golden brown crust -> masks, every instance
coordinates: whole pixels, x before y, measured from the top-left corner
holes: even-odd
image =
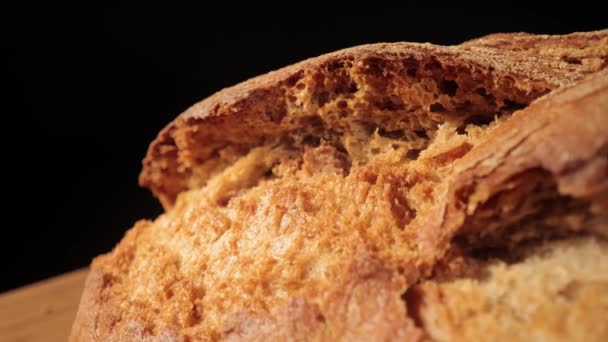
[[[606,57],[606,49],[608,49],[608,29],[592,32],[579,32],[561,36],[541,35],[537,35],[526,33],[502,33],[489,35],[484,37],[465,42],[461,46],[473,49],[484,48],[506,50],[533,55],[547,56],[559,58],[565,62],[571,64],[581,65],[588,72],[595,72],[605,67],[608,60]]]
[[[239,143],[259,144],[264,137],[283,134],[293,129],[293,121],[289,118],[310,114],[285,109],[286,99],[297,82],[307,75],[332,73],[331,66],[347,63],[350,67],[348,72],[353,75],[370,73],[380,67],[385,74],[393,73],[406,80],[420,81],[420,77],[432,79],[439,84],[444,73],[470,74],[471,82],[488,85],[486,92],[496,95],[502,91],[510,93],[510,100],[524,104],[550,90],[580,78],[590,70],[586,65],[564,62],[562,56],[557,57],[551,54],[522,54],[511,46],[493,45],[491,49],[484,47],[497,40],[512,35],[501,35],[469,42],[463,46],[446,47],[427,44],[398,43],[366,45],[343,50],[307,60],[247,81],[219,92],[191,107],[163,130],[149,148],[140,177],[140,184],[151,189],[166,208],[172,205],[178,193],[187,189],[193,162],[180,162],[181,154],[188,154],[191,145],[220,146]],[[581,46],[604,59],[608,54],[608,31],[604,30],[586,34],[546,37],[542,40],[568,45],[575,44],[577,50],[564,50],[563,55],[567,57],[577,52]],[[195,142],[184,141],[176,133],[187,126],[203,125],[217,133],[194,136]],[[436,64],[444,71],[440,74],[423,74],[424,69]],[[198,155],[194,163],[203,163],[213,152]],[[424,96],[419,96],[422,107],[429,107],[433,101],[424,102]],[[529,37],[542,37],[526,35],[517,41],[537,41]],[[239,132],[233,139],[231,132]],[[424,90],[431,96],[433,90]]]
[[[431,337],[425,327],[419,325],[416,309],[404,294],[413,283],[434,276],[458,253],[468,253],[500,242],[506,248],[521,241],[581,232],[588,234],[605,230],[608,190],[608,72],[602,71],[544,97],[525,109],[491,123],[455,128],[461,121],[441,112],[440,127],[415,134],[413,139],[379,130],[365,135],[366,153],[361,160],[352,159],[361,146],[344,141],[343,151],[336,141],[325,140],[293,150],[279,144],[221,150],[226,165],[207,182],[181,194],[174,206],[172,195],[160,194],[169,210],[154,222],[139,222],[112,252],[94,260],[70,340],[284,340],[388,339],[421,340]],[[309,61],[220,93],[189,110],[166,129],[152,145],[145,165],[142,182],[167,182],[171,160],[164,157],[178,154],[170,132],[194,125],[197,120],[216,129],[231,121],[213,117],[239,117],[257,114],[231,108],[254,108],[256,102],[270,103],[274,86],[299,68],[321,68],[319,60]],[[475,79],[489,91],[480,97],[498,99],[510,90],[525,104],[546,91],[581,77],[586,71],[570,65],[565,76],[544,67],[564,65],[550,57],[522,73],[492,72],[494,88],[480,78],[459,78],[458,91],[444,96],[444,108],[466,96],[463,85]],[[484,63],[482,55],[433,46],[400,44],[358,48],[323,57],[332,60],[340,56],[365,59],[372,53],[381,60],[417,55],[419,59],[433,57],[441,63]],[[280,123],[276,131],[259,128],[264,135],[281,134]],[[488,69],[473,67],[460,70],[465,74]],[[493,60],[510,52],[488,52]],[[499,225],[486,225],[488,212]],[[256,180],[271,167],[272,176]],[[428,135],[422,144],[415,135]],[[446,266],[456,271],[469,266]],[[171,191],[183,191],[183,183]],[[265,116],[258,124],[271,122]],[[429,89],[416,96],[433,93]],[[218,111],[208,114],[219,103]]]
[[[331,312],[331,316],[326,317],[317,305],[308,303],[304,298],[294,298],[274,313],[270,314],[242,312],[232,316],[226,323],[222,332],[224,338],[231,341],[268,340],[278,341],[286,339],[320,341],[337,340],[400,340],[417,341],[423,339],[424,333],[408,318],[401,296],[407,286],[404,278],[385,269],[375,261],[363,257],[352,264],[352,277],[345,286],[329,295],[331,303],[325,313]]]

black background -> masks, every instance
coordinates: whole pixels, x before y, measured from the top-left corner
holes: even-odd
[[[105,3],[102,7],[49,3],[45,5],[30,4],[9,12],[4,31],[3,50],[8,59],[3,65],[3,113],[2,138],[3,200],[0,291],[8,289],[87,265],[94,256],[110,250],[137,219],[153,218],[161,212],[161,207],[148,191],[137,186],[137,178],[147,146],[161,128],[188,106],[222,88],[291,63],[337,49],[365,43],[388,41],[414,41],[453,44],[489,33],[521,31],[554,34],[600,29],[606,25],[605,13],[598,8],[573,4],[556,12],[495,2],[470,7],[448,8],[430,2],[423,7],[404,2],[397,9],[371,2],[358,4],[358,14],[347,10],[354,2],[338,11],[304,1],[264,8],[243,8],[236,2],[226,3],[224,8]]]

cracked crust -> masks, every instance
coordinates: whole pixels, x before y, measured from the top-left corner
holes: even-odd
[[[581,199],[586,202],[592,215],[585,218],[587,224],[598,233],[606,237],[606,212],[608,208],[608,125],[608,71],[600,71],[583,81],[556,91],[540,99],[524,110],[518,112],[494,131],[488,139],[455,163],[453,174],[449,176],[440,205],[436,206],[433,214],[419,224],[422,226],[435,226],[419,236],[419,242],[443,256],[456,236],[476,235],[487,230],[486,226],[475,225],[475,215],[484,214],[484,205],[490,203],[516,185],[518,179],[530,177],[529,171],[542,170],[541,176],[552,179],[556,184],[558,196]],[[435,256],[427,264],[432,265],[439,259]],[[518,194],[521,198],[532,195],[526,192]],[[493,215],[492,220],[501,220],[500,216]],[[497,207],[493,206],[489,209],[495,212]],[[568,225],[565,219],[559,224]],[[436,224],[438,216],[442,219]]]
[[[576,33],[564,36],[540,36],[525,34],[507,34],[493,35],[468,42],[460,46],[440,46],[429,44],[403,43],[388,43],[358,46],[310,59],[246,81],[236,86],[227,88],[192,106],[161,131],[148,150],[139,179],[140,185],[149,188],[167,209],[171,207],[179,193],[191,187],[192,169],[206,160],[221,146],[228,144],[259,144],[270,136],[288,134],[293,128],[293,116],[303,116],[309,113],[293,112],[285,113],[286,99],[302,77],[307,85],[314,82],[305,78],[309,75],[321,75],[332,72],[332,66],[347,63],[352,66],[349,71],[350,75],[367,74],[379,68],[387,75],[396,74],[406,81],[419,82],[423,66],[438,63],[444,74],[456,73],[460,75],[468,74],[467,83],[487,84],[485,92],[493,94],[509,93],[508,100],[524,104],[551,90],[579,79],[588,73],[602,69],[605,65],[608,52],[608,30],[586,33]],[[177,133],[187,128],[201,125],[215,132],[185,138]],[[209,146],[210,151],[198,155],[192,160],[185,160],[191,152],[192,145]],[[433,73],[421,76],[440,83],[443,76]],[[417,94],[421,106],[429,107],[434,103]],[[586,61],[581,63],[575,62],[570,57]]]
[[[222,150],[231,163],[208,181],[180,194],[176,202],[168,193],[158,193],[168,210],[154,222],[140,221],[113,251],[94,260],[71,336],[71,341],[118,340],[348,340],[413,340],[438,339],[435,333],[421,323],[420,310],[412,303],[425,293],[408,296],[408,289],[421,280],[436,281],[444,266],[461,278],[469,267],[449,262],[454,254],[469,257],[488,245],[506,248],[536,239],[559,238],[573,234],[606,234],[608,200],[608,72],[602,70],[579,82],[560,88],[510,116],[510,112],[490,123],[474,124],[440,112],[440,127],[415,134],[414,139],[384,128],[362,135],[371,155],[325,134],[319,141],[292,150],[277,144],[239,151]],[[302,66],[318,69],[319,60],[306,62],[219,93],[190,109],[162,132],[151,147],[145,166],[142,180],[158,171],[156,181],[165,183],[172,174],[166,156],[178,157],[171,133],[199,121],[216,129],[231,122],[213,117],[255,115],[231,110],[254,100],[268,103],[268,97],[254,95],[258,89],[267,89]],[[520,94],[522,104],[554,88],[580,79],[587,71],[571,65],[564,75],[548,67],[569,64],[549,57],[523,75],[496,71],[491,94],[498,99],[507,89]],[[322,57],[331,60],[339,56],[396,56],[436,57],[442,64],[481,62],[486,57],[471,57],[457,48],[398,44],[357,48]],[[255,142],[286,132],[264,128],[250,137]],[[519,86],[505,88],[501,80],[510,79]],[[460,83],[455,98],[468,96]],[[448,94],[443,107],[449,109],[450,101],[459,101]],[[490,60],[511,52],[490,53]],[[255,183],[236,180],[263,177]],[[595,311],[589,312],[588,320],[596,320]],[[214,115],[206,112],[221,103]],[[488,218],[501,224],[488,227]],[[581,35],[606,35],[606,31]],[[262,125],[273,119],[262,117]]]

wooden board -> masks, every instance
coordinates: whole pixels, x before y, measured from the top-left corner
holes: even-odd
[[[15,290],[0,294],[0,341],[6,342],[21,341],[66,341],[77,309],[81,293],[88,269],[81,269]]]

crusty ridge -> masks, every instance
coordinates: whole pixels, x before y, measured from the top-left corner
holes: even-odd
[[[504,245],[511,240],[519,242],[536,236],[518,236],[511,228],[525,228],[525,218],[541,220],[532,221],[534,225],[545,224],[543,230],[558,233],[557,227],[566,227],[571,231],[581,231],[583,224],[603,236],[608,236],[608,228],[606,224],[608,207],[608,103],[608,71],[604,70],[590,76],[584,81],[555,91],[533,103],[530,107],[517,113],[494,131],[486,140],[454,163],[453,171],[447,179],[445,193],[440,196],[442,204],[435,207],[435,212],[420,222],[421,226],[433,226],[442,228],[423,230],[433,234],[428,236],[421,234],[419,242],[444,253],[448,248],[455,234],[465,240],[468,247],[474,247],[480,238],[487,237],[500,230],[507,233],[499,238]],[[541,204],[532,204],[529,212],[517,213],[518,204],[526,204],[528,200],[534,199],[535,189],[522,190],[522,183],[531,179],[534,185],[542,185],[541,179],[551,179],[554,189],[551,196],[564,199],[573,198],[582,199],[586,205],[581,216],[558,203],[545,202]],[[544,208],[560,210],[554,213],[546,212]],[[481,246],[488,245],[489,241],[481,239]],[[564,216],[556,221],[552,214]],[[509,216],[515,216],[515,222],[509,222]],[[569,221],[569,214],[574,214],[573,220]],[[491,221],[499,223],[492,226]]]
[[[410,130],[428,130],[444,121],[463,122],[472,114],[493,115],[502,111],[516,109],[554,88],[571,82],[594,70],[602,68],[606,63],[588,62],[574,63],[567,58],[578,58],[577,52],[586,51],[593,57],[584,60],[605,59],[608,54],[608,30],[549,37],[524,35],[515,41],[527,43],[538,40],[574,45],[577,49],[564,49],[558,57],[551,53],[523,54],[516,50],[517,43],[508,46],[490,43],[498,40],[497,36],[466,43],[462,46],[445,47],[428,44],[398,43],[366,45],[339,51],[305,61],[249,80],[238,85],[221,91],[191,107],[163,130],[149,148],[140,177],[140,184],[151,189],[167,209],[171,206],[180,192],[204,185],[211,176],[232,162],[231,158],[217,157],[225,146],[237,146],[239,150],[246,150],[311,125],[309,118],[318,115],[316,120],[327,126],[336,127],[340,122],[357,120],[368,115],[369,111],[384,111],[388,117],[410,117],[422,112],[419,116],[432,118],[426,127],[422,125],[405,127]],[[362,97],[367,104],[362,109],[350,99]],[[553,46],[539,43],[537,51],[554,51]],[[409,90],[403,93],[392,92],[395,88]],[[204,164],[212,158],[217,162]],[[373,125],[382,127],[382,123],[374,122]]]

